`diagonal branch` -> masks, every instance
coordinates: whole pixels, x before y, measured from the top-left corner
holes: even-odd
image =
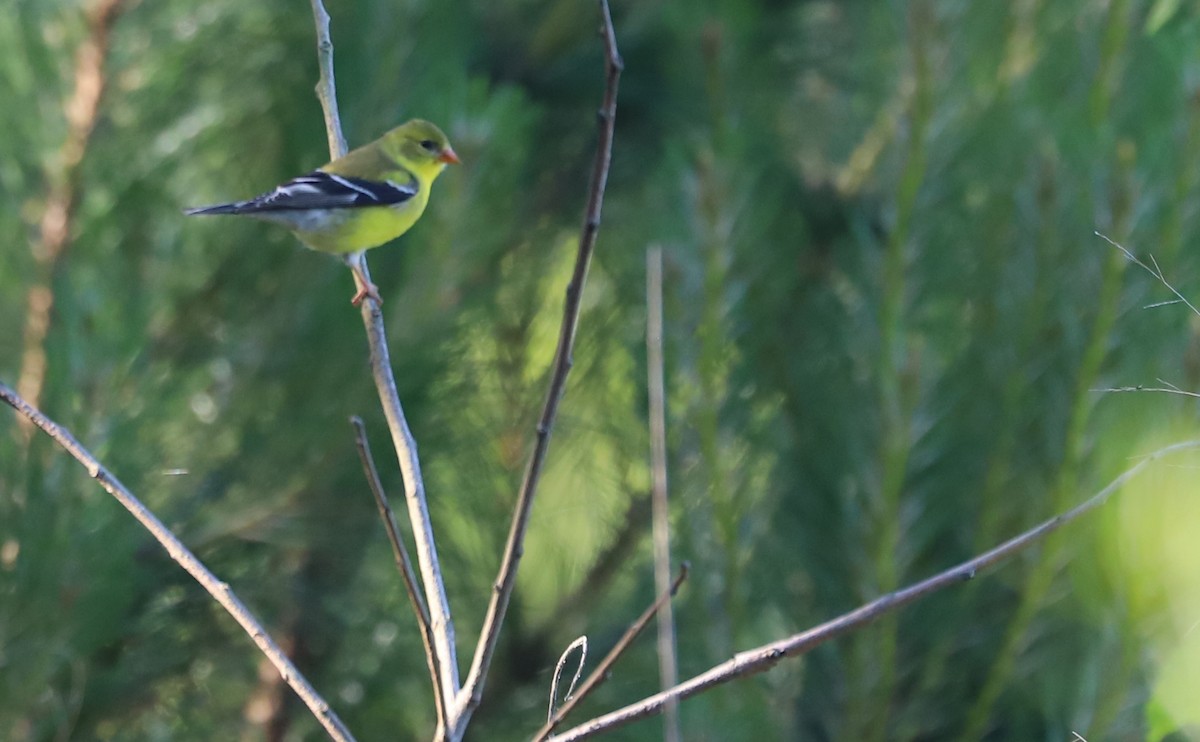
[[[662,711],[670,700],[682,700],[733,680],[759,673],[771,668],[785,658],[803,655],[820,645],[866,625],[881,617],[930,594],[973,578],[978,571],[996,564],[1041,541],[1055,531],[1104,504],[1127,482],[1158,459],[1187,450],[1200,448],[1200,440],[1190,440],[1156,450],[1117,477],[1101,490],[1074,508],[1058,515],[980,555],[915,584],[886,594],[847,613],[810,629],[778,641],[739,653],[729,660],[672,688],[580,725],[550,739],[554,742],[571,742],[589,738]]]
[[[450,728],[447,709],[439,676],[440,665],[437,654],[435,640],[429,618],[427,607],[422,597],[410,557],[402,539],[397,521],[382,485],[370,448],[364,424],[360,417],[353,416],[350,421],[355,430],[356,444],[364,472],[386,530],[396,563],[418,623],[432,682],[436,712],[439,724],[443,730]]]
[[[23,418],[42,430],[83,466],[93,478],[137,519],[165,549],[170,557],[182,567],[232,616],[277,669],[283,679],[305,703],[333,740],[344,742],[353,742],[353,737],[336,714],[301,674],[283,651],[271,638],[263,626],[237,597],[229,585],[218,578],[145,506],[66,430],[45,416],[5,384],[0,383],[0,398],[9,405]]]
[[[609,677],[613,666],[647,625],[664,606],[670,604],[671,599],[688,576],[689,567],[686,562],[681,565],[678,575],[656,599],[631,625],[609,652],[596,667],[576,693],[565,701],[533,738],[534,742],[543,742],[553,731],[578,704]]]
[[[599,0],[605,50],[606,82],[602,105],[598,112],[598,138],[589,191],[573,274],[567,287],[563,318],[547,395],[537,429],[535,443],[518,497],[503,557],[469,673],[458,701],[460,725],[465,726],[472,712],[480,703],[487,673],[495,652],[501,627],[515,584],[516,576],[523,550],[523,542],[558,408],[573,361],[572,356],[578,321],[582,294],[597,237],[612,151],[618,84],[623,65],[617,48],[615,33],[607,0]]]
[[[458,691],[458,672],[454,638],[454,629],[436,550],[415,441],[407,423],[394,381],[386,332],[378,303],[369,297],[360,304],[370,350],[370,365],[399,464],[406,491],[406,501],[415,542],[419,567],[428,604],[437,657],[440,662],[441,692],[443,699],[453,699]],[[332,44],[329,36],[328,17],[321,0],[311,0],[316,21],[318,54],[323,84],[318,86],[318,95],[324,108],[332,158],[344,153],[344,139],[341,134],[333,81]],[[362,278],[369,281],[365,258],[361,254],[356,256],[363,272]]]

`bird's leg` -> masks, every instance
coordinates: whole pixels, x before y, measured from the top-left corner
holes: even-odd
[[[375,301],[378,305],[382,305],[383,301],[378,292],[378,287],[373,284],[366,284],[358,289],[351,301],[352,305],[359,306],[365,298],[369,297]]]
[[[368,297],[372,298],[377,304],[382,305],[383,301],[379,293],[377,286],[370,281],[363,267],[364,252],[356,252],[345,256],[344,260],[354,275],[358,287],[357,291],[351,301],[352,305],[359,306],[364,299]]]

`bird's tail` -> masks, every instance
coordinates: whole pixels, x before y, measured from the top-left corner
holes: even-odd
[[[244,201],[221,204],[183,209],[185,215],[208,215],[231,214],[240,214],[250,202]]]

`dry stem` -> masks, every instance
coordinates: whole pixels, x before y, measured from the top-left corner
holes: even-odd
[[[663,299],[663,259],[661,247],[654,246],[647,252],[647,360],[651,465],[653,477],[653,534],[655,583],[659,592],[665,592],[671,583],[670,566],[670,531],[666,437]],[[658,614],[657,627],[657,649],[660,677],[660,688],[667,689],[678,683],[678,668],[672,602],[663,600]],[[681,739],[678,714],[678,703],[672,698],[664,708],[664,742],[677,742]]]

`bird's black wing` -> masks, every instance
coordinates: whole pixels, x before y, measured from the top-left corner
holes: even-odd
[[[188,210],[187,214],[244,214],[257,212],[362,207],[401,204],[417,195],[419,186],[415,180],[400,185],[390,181],[375,181],[333,174],[318,170],[283,183],[272,191],[250,200]]]

